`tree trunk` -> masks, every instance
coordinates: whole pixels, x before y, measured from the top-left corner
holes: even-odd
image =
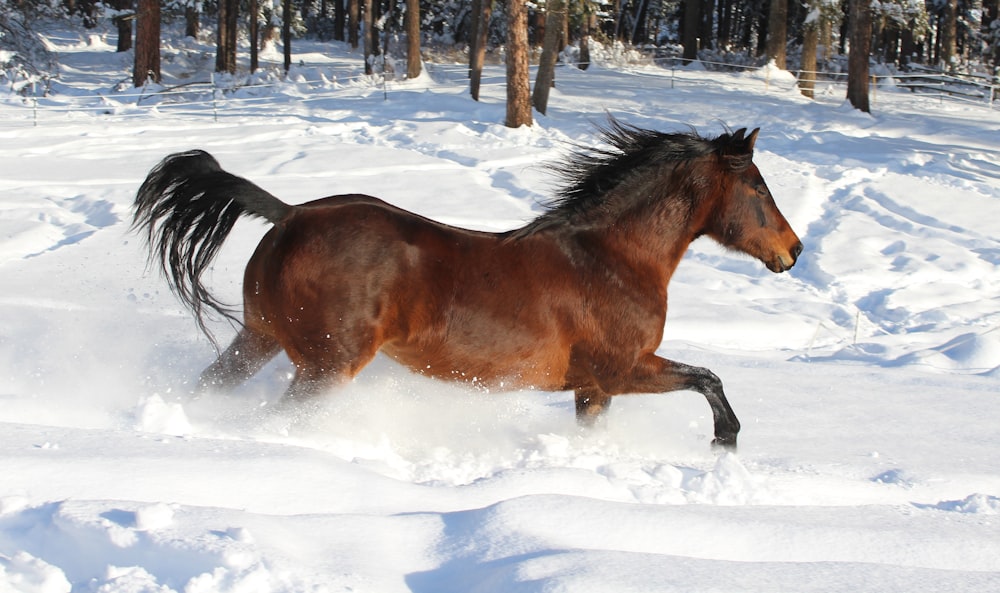
[[[186,5],[185,8],[185,36],[197,39],[200,32],[200,12],[197,6]]]
[[[719,0],[718,36],[716,48],[722,50],[728,50],[730,44],[732,32],[732,21],[734,0]]]
[[[343,0],[334,0],[334,25],[333,37],[335,41],[345,41],[344,31],[346,16],[346,12],[344,2]]]
[[[420,16],[420,0],[406,0],[406,4],[405,25],[407,33],[407,79],[414,79],[420,76],[422,67],[420,51],[421,45]]]
[[[778,68],[786,69],[787,22],[788,16],[788,0],[770,0],[770,6],[766,50],[768,60],[773,60]]]
[[[582,36],[580,40],[580,51],[578,68],[584,71],[588,69],[590,65],[590,58],[589,41],[591,32],[595,25],[595,17],[588,9],[583,16],[583,27]]]
[[[766,42],[768,38],[769,17],[767,12],[759,14],[758,21],[758,30],[757,46],[754,53],[758,56],[766,55]]]
[[[365,66],[365,74],[370,75],[374,74],[372,60],[375,51],[374,36],[373,0],[363,0],[362,31],[363,43],[363,54]]]
[[[805,96],[810,98],[814,98],[817,66],[817,50],[819,34],[819,23],[817,19],[816,21],[806,22],[803,27],[803,41],[801,61],[801,68],[799,78],[799,85],[801,93]]]
[[[116,52],[125,52],[132,49],[132,19],[127,17],[115,17],[112,22],[116,25],[118,36]]]
[[[348,21],[347,25],[348,31],[348,42],[352,49],[357,49],[359,45],[360,11],[360,0],[348,0]]]
[[[950,71],[955,68],[957,56],[956,48],[957,26],[957,17],[958,11],[957,0],[947,0],[944,4],[941,38],[941,51],[940,58],[945,69]]]
[[[989,38],[989,32],[994,31],[993,27],[993,23],[1000,20],[1000,1],[996,0],[986,0],[984,3],[985,17],[983,20],[983,31],[984,37]],[[1000,29],[995,30],[993,41],[990,44],[992,56],[984,56],[984,60],[988,63],[992,60],[993,68],[1000,68]],[[996,24],[1000,27],[1000,23]],[[995,74],[998,71],[994,70]]]
[[[621,0],[611,0],[611,7],[612,23],[605,23],[605,31],[612,40],[620,40],[621,38],[622,22],[623,12]],[[610,25],[610,31],[607,30]]]
[[[478,51],[480,20],[481,21],[483,0],[471,0],[471,4],[469,16],[469,25],[470,29],[469,38],[469,71],[468,75],[470,79],[472,78],[475,64],[475,57]]]
[[[480,93],[482,71],[484,63],[489,28],[492,11],[493,0],[480,0],[481,4],[476,26],[473,32],[474,40],[474,50],[470,52],[470,90],[472,98],[478,102]]]
[[[132,15],[122,15],[114,17],[111,21],[115,24],[118,34],[117,45],[116,52],[125,52],[133,48],[132,29],[132,22],[134,15],[134,11]],[[132,9],[132,0],[115,0],[110,4],[113,8],[119,11],[127,11]]]
[[[139,0],[136,12],[136,38],[133,75],[133,83],[135,87],[141,87],[150,79],[158,84],[161,80],[160,63],[160,7],[159,0]]]
[[[701,48],[709,48],[713,47],[713,37],[715,10],[715,0],[703,0],[703,4],[701,10],[702,17],[699,35]]]
[[[648,12],[649,0],[636,0],[632,3],[634,7],[633,22],[633,27],[629,37],[630,41],[633,45],[642,45],[648,40],[646,22]]]
[[[235,74],[236,70],[236,45],[239,0],[219,0],[218,9],[218,22],[216,68],[216,72],[227,72]]]
[[[554,86],[555,74],[555,68],[560,51],[567,19],[566,5],[565,0],[548,0],[547,4],[545,34],[532,100],[535,109],[542,114],[546,113],[550,89]]]
[[[282,32],[283,54],[283,65],[285,73],[289,72],[291,65],[291,31],[292,11],[291,0],[282,0]]]
[[[869,99],[869,62],[872,22],[872,14],[869,0],[850,0],[850,42],[848,66],[848,80],[847,97],[854,108],[865,112],[870,112]]]
[[[260,45],[259,32],[259,5],[258,0],[250,0],[249,13],[249,31],[250,53],[250,72],[253,73],[259,68],[259,49]]]
[[[834,55],[833,40],[832,34],[834,23],[830,20],[826,19],[822,19],[820,24],[819,33],[819,45],[822,49],[822,53],[817,48],[817,65],[824,63],[829,60]]]
[[[683,52],[682,56],[685,63],[697,59],[698,45],[698,36],[700,31],[701,13],[701,0],[684,0],[684,18],[683,23],[684,27],[682,37]]]
[[[900,58],[901,64],[905,66],[916,57],[920,50],[920,44],[915,42],[912,30],[908,28],[904,28],[901,32],[900,49]]]
[[[529,73],[528,17],[525,0],[508,0],[508,22],[506,68],[507,90],[506,118],[505,125],[514,129],[524,125],[532,125]]]

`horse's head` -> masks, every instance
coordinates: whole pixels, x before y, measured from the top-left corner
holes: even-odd
[[[758,259],[772,272],[782,272],[792,268],[803,248],[798,237],[778,208],[758,168],[752,161],[753,149],[759,130],[755,129],[748,136],[744,128],[726,137],[721,137],[719,141],[727,140],[716,153],[716,165],[722,168],[721,183],[715,185],[718,194],[713,202],[713,210],[708,219],[706,233],[724,246],[741,251]]]

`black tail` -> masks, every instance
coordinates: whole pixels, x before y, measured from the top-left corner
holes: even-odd
[[[206,326],[204,316],[207,307],[238,323],[233,310],[216,299],[201,283],[201,276],[209,266],[240,215],[258,216],[275,224],[284,219],[293,208],[249,181],[224,171],[214,157],[200,149],[170,155],[152,169],[138,191],[134,205],[133,230],[144,229],[150,248],[150,260],[158,259],[172,289],[193,312],[199,328],[215,343]]]

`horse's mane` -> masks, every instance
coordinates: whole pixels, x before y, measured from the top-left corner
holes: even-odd
[[[608,123],[597,128],[606,147],[589,147],[578,145],[563,159],[545,166],[561,183],[552,200],[545,205],[545,212],[525,227],[515,232],[514,237],[522,237],[551,226],[576,220],[580,215],[604,204],[606,194],[640,170],[669,163],[679,163],[714,153],[727,156],[731,167],[741,169],[749,165],[752,153],[743,129],[733,132],[729,131],[715,138],[704,138],[693,130],[686,132],[662,132],[632,126],[609,116]]]

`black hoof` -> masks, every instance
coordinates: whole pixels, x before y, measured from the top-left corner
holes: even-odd
[[[713,438],[712,445],[713,450],[720,450],[726,452],[737,453],[737,444],[736,435]]]

